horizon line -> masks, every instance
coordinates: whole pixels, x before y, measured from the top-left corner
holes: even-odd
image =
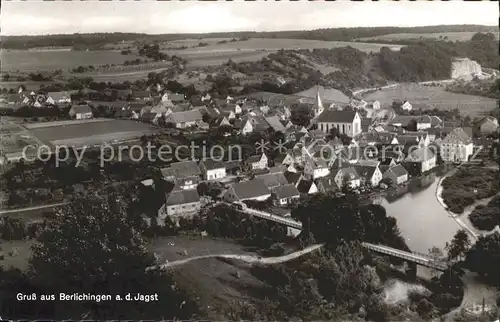
[[[341,27],[318,28],[312,29],[288,29],[268,31],[263,30],[261,31],[254,30],[238,31],[235,30],[231,31],[213,31],[194,33],[185,32],[185,33],[177,32],[179,33],[142,33],[123,31],[105,31],[101,32],[65,33],[37,34],[3,34],[2,37],[42,37],[57,36],[80,35],[110,34],[125,34],[149,36],[181,35],[207,35],[214,34],[237,33],[268,33],[291,32],[302,32],[335,29],[352,29],[363,28],[367,29],[370,28],[374,29],[389,28],[421,28],[432,27],[455,26],[467,26],[490,27],[498,27],[498,25],[476,24],[441,24],[437,25],[430,25],[408,26],[386,25],[388,26]]]

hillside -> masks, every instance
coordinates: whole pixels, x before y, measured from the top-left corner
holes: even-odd
[[[403,41],[412,40],[417,41],[427,39],[436,40],[459,41],[469,41],[476,32],[470,31],[465,31],[461,32],[432,32],[426,33],[424,32],[420,33],[416,32],[412,33],[394,33],[371,37],[366,37],[360,38],[357,40],[363,42],[366,41],[377,41],[381,42],[390,41]],[[497,28],[492,30],[485,30],[482,32],[490,32],[494,34],[496,39],[498,40],[500,35]]]
[[[91,48],[100,47],[110,43],[117,43],[123,41],[138,41],[149,42],[156,41],[160,42],[165,41],[171,41],[189,38],[237,38],[241,37],[262,38],[277,38],[300,39],[335,41],[353,41],[360,38],[374,37],[391,34],[402,33],[409,33],[413,34],[426,33],[467,32],[498,32],[497,26],[471,25],[440,25],[438,26],[410,27],[369,27],[347,28],[333,28],[304,31],[250,32],[229,32],[198,34],[170,34],[152,35],[129,33],[105,33],[83,34],[47,35],[39,36],[2,36],[1,47],[5,49],[24,49],[42,47],[70,47],[75,46]]]

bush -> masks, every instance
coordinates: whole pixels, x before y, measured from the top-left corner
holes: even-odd
[[[453,212],[458,213],[462,213],[465,207],[472,205],[477,200],[490,197],[496,194],[499,190],[499,184],[497,180],[497,170],[475,167],[467,167],[465,168],[460,168],[455,174],[444,179],[442,183],[443,188],[442,197],[447,207]]]
[[[470,221],[471,221],[475,228],[489,231],[495,228],[495,226],[500,225],[500,210],[499,206],[500,200],[500,196],[496,196],[486,205],[478,205],[472,212],[469,216]]]

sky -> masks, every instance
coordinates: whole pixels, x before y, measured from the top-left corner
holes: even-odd
[[[261,1],[245,2],[239,0],[231,2],[167,1],[159,2],[154,0],[130,1],[105,1],[2,1],[0,23],[2,35],[35,35],[69,33],[115,32],[129,32],[155,34],[174,33],[193,33],[235,31],[260,31],[305,30],[324,28],[349,27],[402,26],[416,26],[462,24],[499,25],[498,3],[494,1],[465,2],[456,0],[444,2],[440,1],[395,2],[388,0],[376,2],[352,2],[343,0],[332,2],[317,1],[313,2],[288,2],[284,1],[276,2]]]

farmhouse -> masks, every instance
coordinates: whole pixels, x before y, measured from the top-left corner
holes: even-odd
[[[212,160],[213,159],[206,159],[208,160],[204,160],[200,161],[199,167],[203,175],[204,180],[208,180],[219,179],[226,177],[226,168],[224,164],[224,162]]]
[[[195,213],[199,211],[201,207],[200,198],[196,189],[191,189],[189,190],[175,190],[168,194],[166,198],[165,209],[166,215],[171,216],[183,216]]]
[[[443,161],[448,162],[466,162],[473,153],[473,148],[474,148],[472,139],[466,134],[462,128],[456,128],[441,141],[440,148],[440,155]]]
[[[352,137],[360,133],[361,131],[361,119],[358,113],[354,111],[347,111],[327,110],[319,115],[317,122],[318,128],[325,133],[329,133],[334,127],[342,134]]]
[[[71,118],[78,119],[88,119],[93,117],[93,114],[91,108],[87,105],[76,105],[72,106],[68,113]]]
[[[300,193],[296,187],[292,184],[287,184],[276,187],[272,190],[272,194],[275,196],[276,200],[276,204],[281,206],[286,205],[292,203],[296,201],[300,198]]]
[[[195,109],[196,110],[192,110],[181,112],[177,112],[169,114],[166,119],[166,123],[174,124],[176,128],[186,128],[190,127],[195,126],[197,122],[202,122],[202,115],[199,110]]]
[[[224,199],[229,202],[249,200],[253,200],[264,201],[270,197],[271,197],[271,193],[263,181],[258,179],[251,180],[237,183],[231,185],[224,195]]]
[[[52,105],[67,104],[71,103],[71,98],[69,93],[67,92],[49,92],[47,96],[46,103]]]

